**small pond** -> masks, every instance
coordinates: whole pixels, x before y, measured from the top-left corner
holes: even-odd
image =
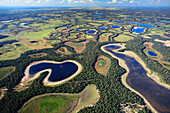
[[[97,29],[106,29],[106,27],[104,26],[100,27]]]
[[[134,22],[128,22],[131,24],[136,24],[140,26],[154,28],[152,27],[157,27],[155,25],[145,24]]]
[[[112,21],[115,22],[120,23],[124,23],[124,21]]]
[[[106,19],[104,18],[103,18],[94,19],[97,21],[101,21]]]
[[[157,54],[152,51],[148,51],[148,54],[152,56],[157,56]]]
[[[146,28],[138,27],[134,27],[133,30],[135,33],[143,33],[145,29]]]
[[[81,31],[78,29],[74,30],[77,31]]]
[[[122,28],[119,26],[109,25],[113,28]]]
[[[96,33],[96,31],[94,30],[89,30],[91,31],[87,31],[87,33],[92,34]]]

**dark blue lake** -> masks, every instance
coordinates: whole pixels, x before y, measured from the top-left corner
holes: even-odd
[[[91,31],[87,31],[87,33],[92,34],[96,33],[96,31],[94,30],[89,30]]]
[[[45,62],[41,62],[43,63],[36,64],[30,67],[29,73],[30,75],[34,75],[39,72],[46,69],[52,69],[52,72],[48,80],[52,82],[55,82],[63,80],[71,76],[75,73],[77,72],[78,68],[78,66],[74,63],[70,62],[66,62],[59,64]]]
[[[119,26],[109,25],[113,28],[122,28]]]
[[[106,29],[106,27],[102,26],[102,27],[97,28],[99,29]]]
[[[152,56],[157,56],[157,54],[152,51],[148,51],[148,54]]]
[[[129,71],[128,75],[126,79],[127,84],[132,88],[144,96],[146,99],[153,107],[155,109],[159,112],[162,113],[170,113],[170,94],[170,90],[158,84],[153,80],[147,76],[147,72],[141,64],[132,57],[119,53],[114,52],[111,50],[115,49],[120,48],[119,46],[117,47],[110,45],[109,45],[105,47],[105,50],[110,52],[112,54],[124,60],[129,69]]]
[[[145,29],[146,28],[138,27],[134,27],[133,31],[136,33],[143,33]]]

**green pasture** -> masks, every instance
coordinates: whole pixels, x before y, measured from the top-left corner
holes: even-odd
[[[115,41],[124,42],[131,40],[131,37],[126,35],[119,35],[119,36],[114,38]]]
[[[21,113],[66,113],[70,108],[71,110],[71,103],[76,100],[78,100],[78,98],[65,97],[59,96],[46,96],[48,97],[43,97],[35,100],[30,103],[23,109]]]
[[[113,33],[103,33],[103,34],[99,36],[99,42],[104,42],[109,40],[109,36],[113,35]]]
[[[14,49],[16,47],[14,45],[8,44],[3,45],[5,46],[0,47],[0,53],[10,50]]]
[[[82,43],[73,43],[73,46],[80,47],[85,45]]]
[[[29,48],[19,42],[14,42],[16,43],[10,44],[16,48],[11,49],[13,50],[9,52],[5,52],[1,55],[0,56],[0,60],[8,60],[17,58],[21,55],[20,54],[28,50],[31,50]],[[15,46],[15,44],[20,44],[20,46]]]
[[[62,42],[59,40],[47,40],[47,44],[52,45]]]
[[[104,67],[107,63],[107,61],[106,60],[102,58],[101,60],[100,58],[97,66],[100,67]]]
[[[8,66],[10,67],[4,67],[0,68],[0,80],[1,80],[9,75],[14,71],[14,67],[12,66]]]

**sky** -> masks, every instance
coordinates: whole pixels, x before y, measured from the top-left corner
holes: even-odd
[[[46,7],[50,6],[59,7],[106,7],[123,6],[170,6],[170,0],[0,0],[0,6],[37,6]]]

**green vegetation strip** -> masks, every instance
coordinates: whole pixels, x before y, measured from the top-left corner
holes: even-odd
[[[0,80],[1,80],[6,77],[14,71],[15,67],[11,66],[10,67],[6,67],[0,68]]]

